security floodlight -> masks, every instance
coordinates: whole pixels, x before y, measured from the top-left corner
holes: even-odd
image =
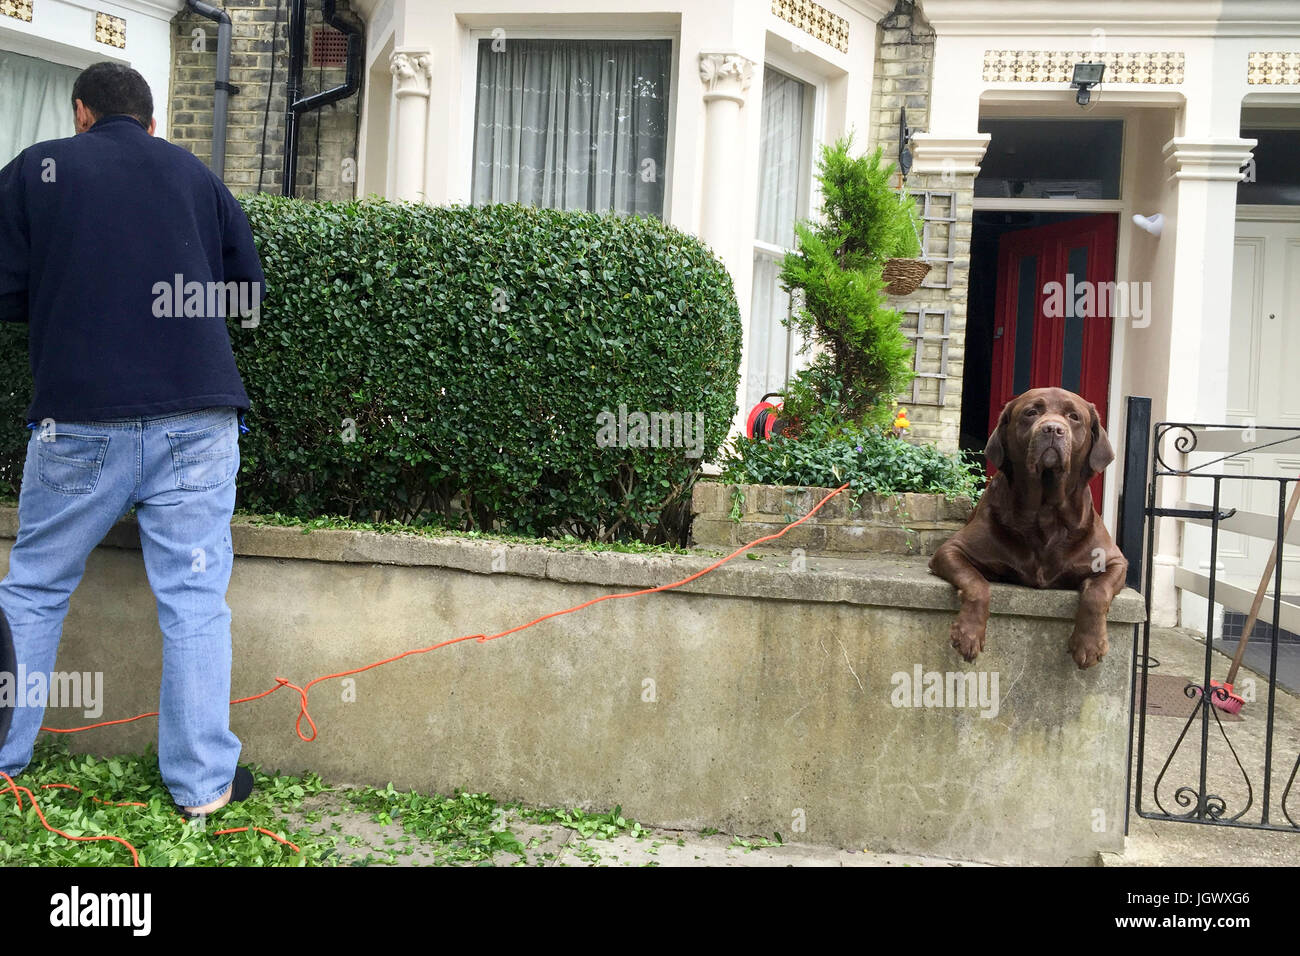
[[[1105,63],[1097,62],[1075,63],[1073,70],[1073,76],[1070,87],[1077,89],[1076,100],[1077,104],[1082,107],[1087,105],[1090,100],[1090,89],[1101,82],[1105,67]]]

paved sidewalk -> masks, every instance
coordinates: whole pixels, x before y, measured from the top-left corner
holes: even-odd
[[[769,840],[739,839],[722,834],[650,829],[640,839],[624,833],[609,839],[584,838],[576,831],[561,824],[541,825],[522,819],[512,812],[502,822],[525,847],[526,860],[510,852],[496,852],[492,866],[725,866],[732,867],[807,866],[825,867],[858,866],[892,867],[985,866],[979,863],[914,856],[847,851],[837,848],[799,844],[771,845]],[[304,802],[303,813],[320,812],[320,822],[310,825],[318,832],[339,834],[342,862],[354,865],[428,866],[444,864],[439,849],[405,833],[399,823],[378,823],[369,814],[351,807],[338,792],[316,796]],[[301,814],[294,824],[304,822]]]

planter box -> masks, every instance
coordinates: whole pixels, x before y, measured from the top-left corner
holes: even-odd
[[[824,506],[813,518],[781,537],[781,548],[801,548],[810,553],[880,553],[910,555],[930,555],[969,519],[975,507],[969,498],[948,499],[941,495],[907,493],[895,495],[866,494],[854,501],[847,490]],[[733,549],[775,533],[807,513],[834,489],[796,486],[732,485],[715,482],[698,482],[694,488],[692,502],[692,538],[696,546]],[[740,521],[733,520],[733,488],[743,495]]]

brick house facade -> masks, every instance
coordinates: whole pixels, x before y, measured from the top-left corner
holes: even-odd
[[[232,20],[231,82],[240,91],[229,100],[225,182],[237,194],[260,191],[279,192],[283,174],[288,48],[288,5],[282,0],[250,0],[226,8]],[[213,81],[216,69],[216,24],[186,8],[172,20],[172,68],[168,138],[208,161],[212,146]],[[296,194],[304,198],[336,201],[354,197],[355,168],[345,169],[344,160],[355,161],[360,98],[356,95],[307,114],[302,120]],[[318,52],[332,40],[335,54],[342,35],[324,23],[318,4],[309,8],[303,85],[308,94],[344,82],[345,65],[318,66],[312,66],[313,44]],[[347,3],[339,3],[340,11],[350,13]]]
[[[919,209],[926,217],[923,239],[933,267],[919,290],[908,297],[895,299],[892,304],[904,314],[904,327],[915,336],[917,377],[911,390],[898,398],[909,414],[911,440],[934,444],[947,451],[957,449],[960,429],[965,320],[974,174],[945,170],[938,173],[911,172],[906,187],[916,196]],[[877,58],[872,87],[870,142],[885,145],[885,156],[897,159],[901,112],[905,110],[908,129],[920,132],[929,129],[930,90],[934,79],[935,33],[916,4],[903,0],[879,23]]]

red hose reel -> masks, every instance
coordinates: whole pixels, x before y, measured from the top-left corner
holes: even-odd
[[[768,399],[780,396],[781,393],[767,393],[748,415],[745,436],[751,439],[760,438],[768,440],[774,437],[795,438],[798,432],[797,420],[780,416],[783,403],[771,403]]]

